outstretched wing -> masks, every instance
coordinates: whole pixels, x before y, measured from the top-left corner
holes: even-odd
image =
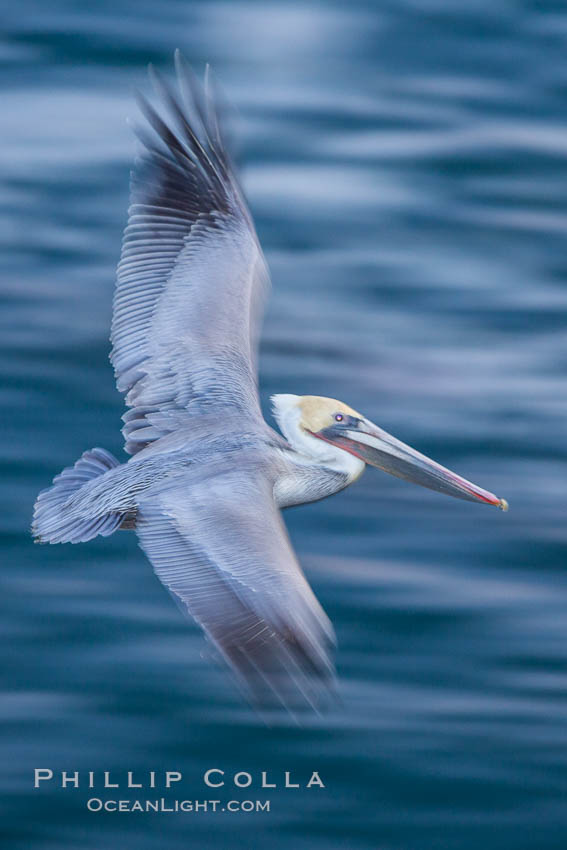
[[[119,390],[126,394],[127,411],[123,430],[127,451],[134,454],[150,442],[178,428],[193,413],[223,405],[258,413],[256,351],[262,298],[268,279],[265,261],[223,142],[208,82],[202,92],[177,52],[176,63],[181,101],[153,71],[153,83],[169,116],[164,120],[144,98],[139,100],[149,126],[137,131],[146,149],[137,161],[131,178],[131,203],[118,271],[112,326],[112,360]]]
[[[331,653],[334,642],[332,626],[315,597],[296,559],[279,512],[273,501],[271,484],[259,471],[241,467],[193,481],[187,474],[140,504],[136,528],[141,545],[151,561],[158,576],[201,626],[233,669],[252,700],[264,705],[278,702],[290,708],[305,705],[317,706],[335,681]]]

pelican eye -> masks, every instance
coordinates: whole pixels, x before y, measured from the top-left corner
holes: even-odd
[[[336,422],[342,422],[344,419],[344,415],[340,413],[338,413],[334,415],[334,418]]]

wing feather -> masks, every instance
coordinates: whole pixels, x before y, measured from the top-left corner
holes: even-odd
[[[279,512],[274,503],[269,482],[261,473],[240,467],[194,481],[188,475],[142,502],[139,509],[137,527],[140,543],[151,561],[158,576],[202,627],[232,668],[252,699],[262,704],[275,700],[289,707],[319,704],[335,683],[331,651],[334,641],[332,627],[309,586],[295,557]]]
[[[249,415],[260,415],[257,391],[256,353],[261,306],[268,279],[265,262],[245,203],[221,135],[216,109],[208,88],[202,91],[177,54],[176,63],[183,104],[156,71],[150,73],[168,120],[141,96],[140,106],[148,124],[137,130],[145,149],[137,161],[131,178],[131,202],[118,270],[112,324],[112,358],[118,386],[131,410],[125,414],[123,430],[127,451],[133,454],[190,418],[192,414],[220,406],[246,409]]]

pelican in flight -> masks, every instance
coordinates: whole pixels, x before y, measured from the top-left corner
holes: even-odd
[[[235,673],[251,700],[262,704],[319,705],[334,683],[333,628],[309,585],[292,549],[281,515],[281,509],[326,498],[355,482],[368,465],[453,497],[507,509],[507,503],[400,442],[343,402],[318,396],[276,395],[271,400],[280,435],[264,421],[259,401],[256,356],[263,301],[269,281],[267,267],[249,211],[224,142],[208,74],[202,89],[177,51],[177,90],[149,69],[161,106],[158,110],[143,98],[139,100],[146,122],[138,132],[144,147],[132,173],[130,214],[124,235],[113,306],[111,362],[127,407],[122,430],[129,459],[122,464],[103,448],[87,450],[74,465],[63,470],[36,499],[32,530],[38,542],[79,543],[123,529],[134,530],[158,577],[199,625]]]

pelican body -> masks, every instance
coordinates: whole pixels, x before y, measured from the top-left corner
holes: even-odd
[[[36,500],[32,530],[39,543],[83,542],[121,528],[134,530],[158,577],[202,628],[232,668],[252,700],[317,706],[334,683],[334,631],[299,566],[281,518],[281,509],[329,497],[356,481],[368,465],[457,498],[508,508],[505,501],[458,476],[399,441],[341,401],[317,396],[275,395],[271,400],[281,435],[264,422],[259,402],[256,357],[262,307],[269,280],[267,268],[246,203],[223,139],[209,79],[202,90],[177,52],[178,93],[151,71],[166,119],[142,97],[139,101],[147,123],[137,131],[145,148],[132,173],[131,202],[118,270],[112,324],[112,361],[119,390],[125,394],[124,437],[129,460],[121,464],[106,450],[95,447],[58,475]]]

